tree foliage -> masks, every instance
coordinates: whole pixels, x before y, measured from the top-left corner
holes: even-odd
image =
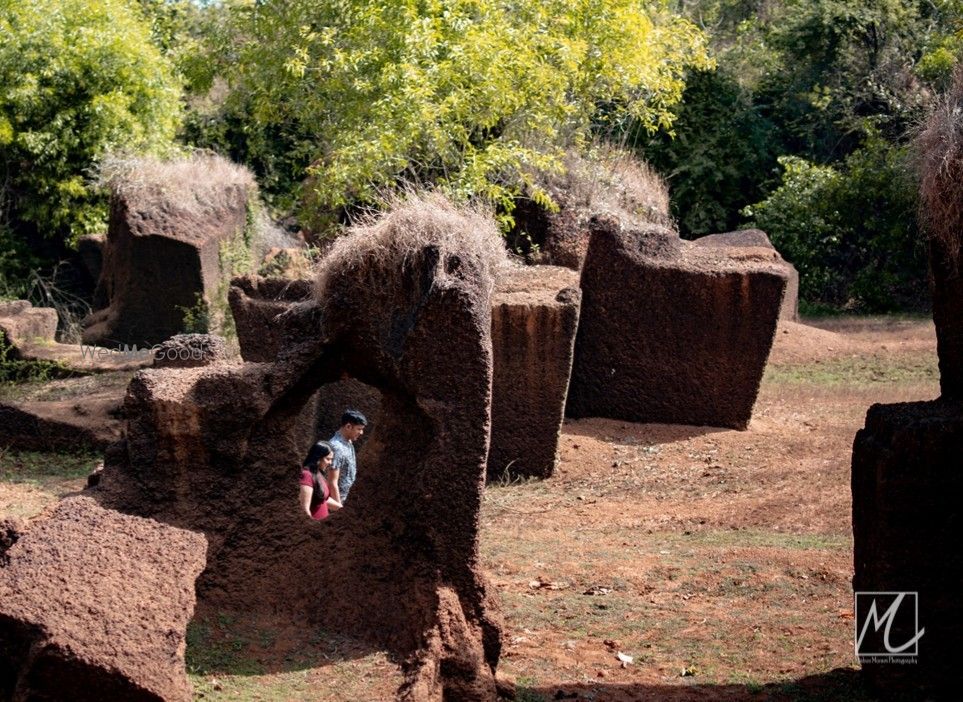
[[[739,212],[746,204],[763,198],[772,179],[780,144],[776,125],[762,115],[759,107],[753,104],[751,94],[730,76],[718,71],[700,71],[690,75],[671,134],[661,133],[649,139],[643,132],[635,138],[645,144],[644,151],[647,160],[670,181],[672,195],[671,210],[683,235],[693,237],[735,229],[741,221]]]
[[[27,229],[53,239],[74,238],[104,228],[105,198],[88,185],[88,171],[107,150],[160,151],[170,147],[178,124],[180,86],[170,63],[151,42],[150,32],[139,11],[122,0],[0,0],[0,177],[2,181],[0,226],[13,231],[22,243]]]
[[[644,144],[644,154],[668,174],[674,207],[684,232],[699,234],[731,228],[745,206],[800,270],[804,299],[883,310],[898,304],[916,307],[925,299],[925,264],[912,241],[918,231],[914,214],[915,184],[905,177],[906,143],[948,79],[963,47],[963,2],[959,0],[679,0],[673,5],[707,32],[719,67],[715,76],[695,76],[688,87],[675,124],[676,140],[655,139]]]
[[[925,247],[917,227],[915,187],[907,170],[907,147],[893,146],[876,135],[836,167],[817,165],[795,156],[780,157],[784,172],[781,184],[763,201],[745,209],[744,214],[756,225],[769,233],[776,248],[800,270],[800,296],[809,302],[860,311],[881,312],[918,308],[927,291]]]
[[[661,4],[632,0],[338,0],[326,4],[304,0],[266,0],[242,9],[240,41],[227,48],[231,86],[226,114],[249,113],[252,121],[244,140],[249,155],[280,172],[279,184],[312,175],[308,200],[315,212],[326,213],[375,198],[378,190],[404,180],[439,184],[457,197],[479,196],[503,204],[522,189],[533,187],[531,171],[557,169],[566,146],[582,144],[594,128],[604,130],[630,114],[650,131],[670,126],[673,105],[682,95],[685,67],[709,65],[702,34],[690,23],[667,14]]]

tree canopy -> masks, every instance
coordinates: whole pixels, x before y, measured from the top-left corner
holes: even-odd
[[[564,149],[631,116],[650,131],[670,127],[673,107],[682,95],[686,68],[709,66],[704,35],[691,23],[669,14],[661,4],[634,0],[339,0],[325,4],[306,0],[267,0],[243,8],[234,41],[221,54],[232,89],[228,104],[250,116],[252,151],[282,151],[289,180],[313,175],[306,200],[315,212],[326,213],[373,198],[378,190],[404,181],[436,183],[458,196],[478,196],[505,204],[522,189],[533,189],[533,170],[558,168]]]
[[[105,199],[89,187],[89,170],[108,150],[119,149],[134,152],[170,149],[179,121],[180,83],[170,63],[152,43],[149,28],[142,15],[124,0],[0,0],[0,168],[2,175],[0,227],[28,226],[44,236],[74,238],[104,228]]]

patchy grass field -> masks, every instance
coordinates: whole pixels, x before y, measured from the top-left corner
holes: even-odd
[[[853,439],[871,403],[931,399],[939,393],[933,323],[901,319],[837,319],[819,326],[781,325],[750,429],[742,432],[702,427],[633,424],[595,419],[567,422],[561,437],[559,470],[553,479],[489,486],[481,515],[481,549],[484,566],[500,597],[507,626],[500,671],[516,680],[518,701],[578,700],[604,702],[717,700],[870,701],[857,676],[853,651],[850,453]],[[390,700],[401,681],[396,665],[383,654],[320,631],[306,648],[293,633],[299,623],[254,621],[236,613],[200,612],[188,631],[188,667],[198,700]],[[32,516],[80,485],[94,459],[7,453],[0,456],[0,515]]]

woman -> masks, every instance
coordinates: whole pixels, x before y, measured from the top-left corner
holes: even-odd
[[[341,503],[330,496],[326,478],[327,468],[331,465],[333,458],[333,449],[329,443],[324,441],[320,441],[313,445],[303,463],[300,482],[300,501],[303,512],[313,520],[323,520],[329,516],[329,510],[336,510],[342,507]]]

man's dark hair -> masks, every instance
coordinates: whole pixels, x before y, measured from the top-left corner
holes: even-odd
[[[347,409],[343,414],[341,418],[341,425],[350,424],[366,426],[368,422],[365,416],[360,411],[352,409]]]

